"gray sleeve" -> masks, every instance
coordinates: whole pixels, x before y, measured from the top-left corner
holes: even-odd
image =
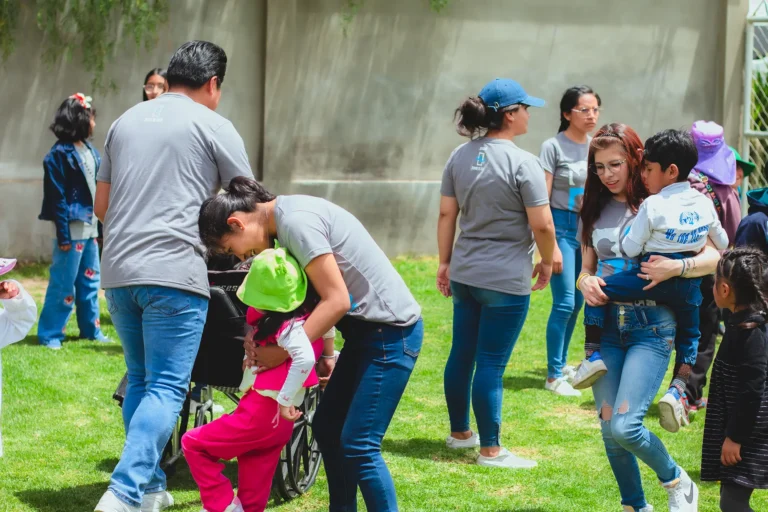
[[[515,174],[515,179],[518,184],[524,206],[527,208],[545,205],[549,204],[549,196],[543,170],[540,162],[538,158],[533,157],[523,162],[518,168]]]
[[[456,197],[455,191],[452,168],[453,168],[453,163],[455,152],[455,150],[449,158],[445,166],[443,173],[440,191],[441,196],[452,197]]]
[[[112,128],[110,128],[105,141],[105,145],[96,180],[107,183],[111,183],[111,167],[110,144],[112,136]]]
[[[230,180],[238,176],[253,178],[253,175],[243,141],[239,134],[230,121],[228,121],[220,127],[212,132],[211,147],[218,170],[223,189],[228,186]]]
[[[558,162],[558,154],[557,149],[552,139],[549,139],[542,144],[540,154],[539,156],[543,169],[547,172],[554,175],[556,171]]]
[[[280,242],[296,259],[303,269],[313,260],[319,256],[332,253],[327,224],[318,214],[304,211],[297,211],[283,217],[278,235]]]

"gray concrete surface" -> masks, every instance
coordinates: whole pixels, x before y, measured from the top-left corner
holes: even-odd
[[[122,88],[118,94],[94,99],[99,112],[96,143],[100,146],[111,121],[140,98],[143,75],[151,67],[166,64],[172,51],[186,39],[209,39],[223,46],[231,58],[220,112],[232,120],[245,140],[254,170],[276,193],[308,193],[327,197],[356,213],[390,255],[436,253],[435,233],[440,178],[444,163],[453,148],[463,142],[453,129],[452,116],[460,101],[497,75],[518,79],[530,93],[547,99],[548,107],[533,111],[529,133],[516,142],[536,154],[542,141],[557,132],[559,95],[572,84],[589,83],[603,98],[602,122],[625,121],[646,138],[661,128],[686,127],[699,118],[724,122],[730,138],[738,135],[744,22],[748,0],[664,0],[602,2],[597,0],[454,0],[439,16],[429,11],[426,0],[368,0],[344,36],[341,25],[343,0],[187,0],[173,3],[170,25],[161,33],[158,48],[149,54],[129,46],[118,51],[108,70]],[[0,188],[9,192],[0,203],[0,254],[12,253],[29,258],[46,258],[50,252],[50,229],[37,219],[41,196],[41,159],[54,140],[46,128],[58,103],[71,92],[88,89],[89,78],[72,62],[50,70],[37,59],[39,43],[30,29],[12,58],[0,71],[0,83],[9,93],[0,98]],[[34,22],[26,13],[23,21],[26,28]]]

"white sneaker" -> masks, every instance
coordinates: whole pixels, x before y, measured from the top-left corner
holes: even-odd
[[[575,389],[568,383],[564,377],[562,377],[551,382],[547,381],[546,380],[544,388],[557,394],[563,396],[570,396],[574,397],[581,396],[581,392]]]
[[[668,494],[668,503],[670,512],[698,512],[698,498],[699,492],[697,487],[685,471],[680,467],[680,476],[671,482],[662,484]]]
[[[472,448],[480,446],[480,442],[479,437],[476,433],[472,432],[470,437],[464,440],[457,439],[449,435],[446,439],[446,446],[451,449],[459,449]]]
[[[673,433],[678,432],[681,427],[689,425],[690,421],[686,410],[681,400],[670,390],[662,398],[658,403],[659,411],[659,421],[661,426],[666,430]]]
[[[602,359],[591,361],[584,359],[576,369],[576,373],[572,381],[574,389],[585,389],[591,387],[596,381],[607,373],[607,368]]]
[[[637,510],[630,506],[623,506],[623,512],[653,512],[654,510],[653,506],[649,504],[647,506]]]
[[[109,489],[101,498],[95,508],[93,512],[141,512],[141,508],[131,506],[118,499]]]
[[[141,512],[160,512],[165,509],[174,505],[174,500],[171,494],[166,491],[160,491],[158,492],[148,493],[144,495],[142,499]]]
[[[232,503],[226,508],[224,512],[244,512],[244,510],[240,501],[237,497],[235,497]],[[204,508],[201,512],[207,512]]]
[[[498,455],[494,457],[486,457],[482,455],[478,455],[476,462],[479,466],[513,469],[528,469],[536,467],[537,463],[535,461],[522,458],[515,455],[502,447]]]
[[[574,377],[575,379],[576,371],[576,367],[569,365],[568,365],[564,367],[562,371],[563,375],[568,382],[572,384]]]

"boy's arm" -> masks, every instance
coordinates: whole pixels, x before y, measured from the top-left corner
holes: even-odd
[[[713,211],[713,220],[710,224],[709,228],[709,237],[712,241],[718,250],[724,250],[728,248],[729,244],[729,238],[727,233],[723,227],[716,214]]]
[[[296,322],[278,336],[278,344],[290,353],[292,361],[287,377],[277,397],[277,401],[280,405],[287,406],[293,405],[292,399],[302,387],[315,363],[315,358],[311,343],[303,327],[303,322]]]
[[[37,318],[37,308],[33,299],[18,282],[12,281],[19,289],[19,294],[15,297],[11,299],[0,300],[4,308],[0,312],[0,348],[19,341],[25,338],[34,324]]]
[[[628,233],[622,240],[622,250],[630,257],[636,257],[642,253],[645,243],[650,239],[652,230],[652,216],[649,212],[649,203],[651,199],[649,198],[641,205]]]
[[[335,354],[335,340],[336,330],[334,326],[330,330],[323,335],[323,347],[322,356],[329,357],[333,357]]]

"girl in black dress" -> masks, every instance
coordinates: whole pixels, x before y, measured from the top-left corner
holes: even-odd
[[[728,309],[731,313],[726,323],[726,330],[714,364],[704,433],[701,477],[702,481],[721,481],[720,509],[729,512],[749,512],[754,510],[748,505],[754,489],[768,489],[768,388],[766,384],[768,369],[768,336],[766,332],[766,315],[768,311],[768,256],[760,250],[752,248],[739,248],[724,254],[718,265],[714,289],[714,298],[719,308]]]

